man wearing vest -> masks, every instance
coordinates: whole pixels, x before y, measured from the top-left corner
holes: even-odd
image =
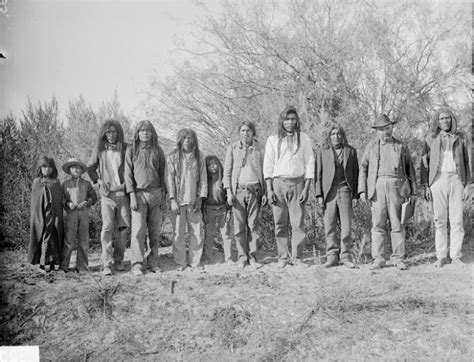
[[[361,160],[358,191],[362,200],[371,204],[372,218],[372,256],[374,261],[370,269],[381,269],[385,264],[385,250],[384,245],[387,232],[387,221],[390,220],[390,232],[392,248],[391,263],[401,270],[405,270],[407,265],[403,262],[405,254],[405,234],[404,227],[401,222],[401,215],[402,203],[416,196],[416,177],[412,161],[407,147],[401,142],[393,137],[393,125],[388,116],[384,114],[378,118],[372,128],[376,129],[378,136],[368,144]]]

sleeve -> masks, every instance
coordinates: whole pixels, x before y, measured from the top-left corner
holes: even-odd
[[[87,205],[90,206],[94,205],[97,203],[98,199],[97,195],[91,183],[86,181],[87,183]]]
[[[270,136],[267,141],[266,143],[264,155],[263,168],[264,179],[268,179],[273,178],[273,173],[275,161],[275,150],[272,143],[272,137]]]
[[[420,182],[422,186],[428,186],[429,184],[429,177],[430,155],[430,148],[429,144],[425,141],[423,146],[421,158],[420,163]]]
[[[370,152],[371,144],[369,143],[366,148],[362,157],[362,159],[360,163],[359,173],[358,192],[359,196],[362,193],[367,193],[367,180],[369,161],[369,156]]]
[[[63,182],[61,186],[63,197],[63,207],[66,211],[67,210],[69,209],[68,204],[71,200],[70,201],[70,196],[68,190],[68,182],[67,180]]]
[[[97,172],[97,170],[99,166],[99,154],[98,147],[96,146],[93,151],[91,156],[87,164],[88,170],[87,168],[87,172],[91,180],[94,184],[96,184],[99,178],[99,176]]]
[[[466,185],[468,185],[470,184],[472,180],[471,171],[470,153],[467,148],[466,143],[463,139],[462,145],[463,149],[463,155],[465,171],[466,179]]]
[[[411,191],[411,195],[416,195],[417,193],[417,184],[416,175],[413,162],[408,149],[404,144],[403,148],[404,150],[405,164],[405,168],[406,174],[410,182]]]
[[[232,182],[233,157],[233,149],[232,144],[228,146],[225,157],[224,166],[223,185],[225,189],[230,188],[231,188]]]
[[[207,172],[205,158],[203,154],[200,154],[199,170],[200,174],[200,180],[199,178],[200,183],[198,186],[199,190],[199,194],[198,196],[202,198],[207,198],[208,192]]]
[[[125,157],[124,177],[125,187],[126,193],[130,193],[135,191],[134,172],[134,167],[132,157],[132,148],[128,146]]]
[[[353,149],[354,157],[354,180],[358,180],[359,174],[359,167],[357,151],[354,147]],[[354,183],[353,198],[355,199],[359,199],[359,195],[357,181]]]
[[[314,152],[311,143],[311,141],[308,135],[304,134],[304,139],[303,146],[305,165],[305,179],[313,179],[315,174],[315,161]]]
[[[322,184],[322,151],[320,146],[317,151],[315,161],[315,196],[318,197],[323,197]]]
[[[167,192],[167,188],[165,178],[166,177],[165,174],[166,160],[164,152],[162,148],[160,146],[159,148],[159,165],[158,172],[160,180],[162,184],[163,190],[166,194]]]
[[[173,162],[173,155],[168,155],[168,158],[166,159],[165,170],[165,179],[166,187],[169,195],[169,199],[176,198],[176,192],[175,177],[176,171]]]

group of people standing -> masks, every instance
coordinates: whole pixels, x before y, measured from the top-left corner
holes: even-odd
[[[247,120],[238,126],[239,139],[228,146],[223,165],[215,155],[204,156],[200,150],[196,133],[188,128],[179,130],[175,149],[166,157],[158,141],[156,130],[150,120],[141,121],[136,125],[131,145],[125,142],[123,130],[118,120],[108,120],[102,125],[97,144],[87,165],[76,159],[69,160],[62,169],[72,177],[60,185],[54,160],[45,156],[40,159],[37,178],[33,181],[31,211],[31,237],[27,259],[45,271],[59,267],[65,271],[69,271],[69,261],[77,239],[77,269],[87,269],[89,209],[97,200],[94,187],[80,176],[87,171],[93,184],[98,184],[101,201],[102,227],[101,235],[103,274],[107,276],[125,269],[123,259],[130,233],[131,271],[136,277],[147,271],[159,272],[158,258],[161,229],[168,197],[170,202],[173,231],[173,257],[178,269],[201,268],[203,256],[213,263],[217,261],[214,245],[215,232],[220,232],[223,240],[224,262],[234,264],[231,257],[232,239],[236,242],[238,268],[258,269],[262,266],[257,259],[259,214],[261,207],[268,203],[272,206],[279,268],[290,266],[309,267],[302,259],[303,243],[306,237],[304,221],[306,203],[314,179],[317,204],[323,209],[327,251],[326,268],[340,264],[353,269],[351,232],[354,207],[360,199],[372,207],[372,269],[381,269],[385,264],[385,239],[389,229],[392,246],[391,263],[401,270],[405,270],[405,235],[401,215],[402,204],[417,196],[416,177],[410,153],[406,145],[393,137],[393,122],[385,115],[380,116],[373,126],[378,134],[367,146],[359,163],[356,149],[349,145],[344,129],[338,125],[332,126],[323,145],[314,153],[310,137],[301,131],[301,121],[295,108],[290,106],[280,114],[277,133],[269,137],[264,147],[257,139],[255,125]],[[432,133],[427,136],[421,160],[421,182],[426,200],[433,202],[437,267],[442,267],[446,263],[448,254],[448,218],[451,232],[450,256],[453,263],[461,264],[461,248],[464,235],[462,202],[469,194],[470,175],[469,156],[465,141],[458,132],[454,114],[447,108],[437,113],[432,125]],[[340,241],[335,235],[340,225]],[[67,212],[63,227],[63,209]],[[205,237],[200,236],[203,223]]]

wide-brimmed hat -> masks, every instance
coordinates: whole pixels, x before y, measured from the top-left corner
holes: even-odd
[[[70,172],[69,170],[71,166],[75,165],[80,167],[82,171],[81,174],[85,173],[87,170],[87,166],[83,163],[77,158],[70,158],[62,167],[63,171],[68,174],[70,174]]]
[[[392,125],[396,123],[397,122],[392,122],[386,114],[382,114],[382,115],[378,117],[375,121],[373,126],[371,127],[374,129],[382,128],[388,125]]]

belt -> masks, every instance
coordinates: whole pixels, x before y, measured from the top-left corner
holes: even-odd
[[[125,195],[125,192],[122,190],[118,190],[116,191],[111,191],[110,190],[109,195],[111,194],[115,194],[113,195],[120,197]]]
[[[278,177],[274,177],[274,179],[278,179],[280,181],[287,183],[293,183],[297,184],[298,183],[302,183],[305,181],[305,177],[303,176],[289,178],[287,177],[276,176]]]
[[[258,182],[254,182],[256,183],[239,184],[237,184],[237,189],[247,189],[249,187],[253,187],[260,186],[260,183]]]

